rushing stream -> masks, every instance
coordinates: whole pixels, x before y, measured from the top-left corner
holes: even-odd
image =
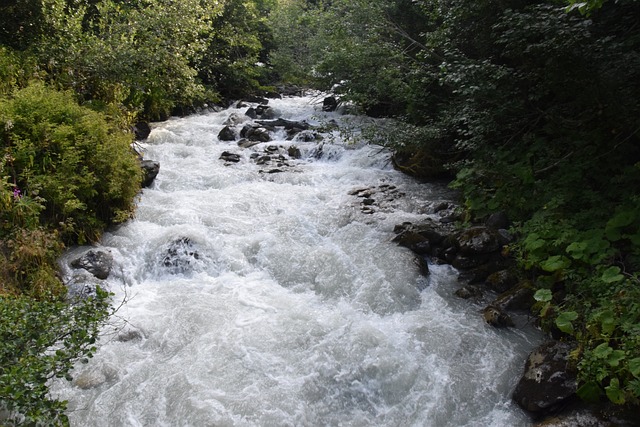
[[[161,170],[153,185],[142,192],[135,219],[105,234],[101,244],[112,253],[116,264],[106,284],[115,295],[115,303],[126,300],[104,335],[97,355],[74,372],[75,381],[54,383],[54,397],[69,400],[69,416],[75,426],[528,426],[529,418],[509,399],[529,351],[540,342],[540,335],[519,318],[519,328],[498,330],[484,324],[479,305],[455,298],[456,272],[448,266],[430,266],[431,274],[423,278],[411,252],[392,243],[394,225],[432,215],[433,208],[451,195],[441,186],[417,183],[391,168],[389,153],[376,146],[343,143],[340,131],[325,132],[323,142],[305,142],[307,131],[288,142],[283,127],[273,134],[273,141],[241,149],[236,142],[222,142],[216,137],[232,112],[244,116],[246,107],[179,118],[156,124],[143,146],[146,158],[160,161]],[[350,120],[351,127],[359,118],[322,111],[315,98],[303,97],[269,101],[280,117],[317,125]],[[369,188],[375,203],[365,208],[353,190]],[[241,155],[238,163],[219,159],[224,151]],[[300,148],[300,159],[290,158],[289,146]],[[257,157],[269,152],[273,160]]]

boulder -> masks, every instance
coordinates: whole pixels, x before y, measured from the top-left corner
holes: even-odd
[[[485,283],[488,288],[496,292],[500,293],[505,292],[515,286],[518,282],[518,277],[509,270],[505,268],[504,270],[500,270],[490,274],[486,279]]]
[[[322,111],[329,112],[335,111],[337,108],[339,103],[337,99],[332,96],[330,96],[325,98],[324,97]]]
[[[490,215],[485,222],[485,226],[495,229],[506,229],[510,226],[510,222],[505,212],[500,211]]]
[[[193,243],[189,237],[182,237],[171,242],[168,247],[162,258],[161,263],[171,273],[183,273],[189,269],[191,264],[196,260],[200,259],[200,256]]]
[[[260,127],[256,128],[251,128],[247,133],[247,137],[250,141],[267,142],[271,142],[271,137],[269,131],[265,128]]]
[[[483,316],[486,322],[491,325],[495,327],[509,327],[514,326],[514,323],[509,315],[501,309],[492,305],[486,307],[483,311]]]
[[[276,110],[266,105],[260,105],[254,109],[258,117],[262,119],[272,119],[276,118],[277,114]]]
[[[140,164],[143,171],[142,187],[149,187],[153,182],[157,176],[159,172],[160,166],[159,162],[151,160],[143,160]]]
[[[533,297],[534,293],[534,289],[529,281],[523,281],[510,289],[500,294],[491,305],[501,308],[502,310],[523,311],[529,311],[535,302]]]
[[[575,343],[555,341],[549,341],[531,352],[526,362],[523,375],[517,385],[512,397],[517,404],[527,411],[540,414],[551,413],[559,408],[575,395],[577,388],[577,374],[576,369],[570,358],[570,354],[576,347]]]
[[[255,108],[251,107],[245,112],[245,115],[252,119],[256,119],[258,116]]]
[[[456,237],[456,243],[461,254],[466,256],[473,255],[486,254],[497,251],[501,248],[502,236],[494,229],[483,226],[474,226],[476,227],[471,227],[459,233]]]
[[[81,268],[89,272],[99,279],[104,280],[109,276],[113,263],[113,258],[111,254],[105,251],[95,250],[90,250],[80,257],[72,261],[70,265],[75,268]]]
[[[468,285],[458,289],[453,293],[458,297],[464,299],[476,298],[482,296],[482,292],[480,288],[472,285]]]
[[[225,151],[220,155],[219,159],[223,160],[227,162],[238,163],[242,157],[238,154],[232,153],[227,151]]]
[[[234,141],[236,140],[236,136],[234,131],[233,130],[230,126],[226,126],[219,132],[218,137],[219,141]]]
[[[140,121],[138,121],[133,127],[134,134],[137,141],[141,141],[147,138],[149,135],[151,131],[150,125],[146,122]]]
[[[289,156],[294,159],[300,159],[302,155],[300,150],[299,148],[294,146],[290,146],[287,151]]]

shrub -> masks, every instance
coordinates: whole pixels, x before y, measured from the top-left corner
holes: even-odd
[[[135,156],[130,147],[131,136],[115,128],[101,114],[78,105],[69,93],[54,91],[38,83],[16,92],[12,99],[0,101],[0,136],[3,152],[2,172],[5,189],[5,205],[7,186],[11,186],[16,193],[13,198],[11,211],[17,223],[28,226],[35,212],[39,211],[39,224],[60,228],[63,241],[81,243],[97,239],[105,225],[126,219],[132,211],[134,199],[140,188],[141,171]]]
[[[70,374],[75,362],[92,356],[96,349],[95,344],[100,329],[111,313],[108,294],[98,288],[96,295],[71,305],[59,300],[48,300],[38,301],[28,297],[14,297],[0,296],[0,383],[0,410],[8,411],[9,419],[0,421],[4,425],[8,423],[18,425],[70,425],[64,412],[67,403],[52,399],[48,393],[48,382],[54,378],[62,378],[71,379]]]

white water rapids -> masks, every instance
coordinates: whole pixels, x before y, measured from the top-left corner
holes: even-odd
[[[447,190],[438,185],[420,184],[391,168],[388,153],[379,147],[345,143],[337,131],[324,134],[324,143],[287,140],[283,129],[275,133],[273,141],[242,149],[234,142],[219,142],[217,135],[232,112],[243,115],[246,108],[176,118],[154,125],[150,137],[142,144],[147,158],[159,161],[162,166],[154,184],[142,192],[135,219],[105,234],[101,244],[114,255],[115,265],[107,284],[116,302],[127,299],[112,322],[122,329],[111,334],[108,327],[95,357],[87,364],[78,364],[72,383],[55,382],[53,396],[69,401],[69,415],[73,426],[525,426],[531,421],[510,399],[528,352],[540,342],[538,333],[518,318],[519,328],[497,330],[483,323],[479,305],[453,297],[457,274],[451,267],[430,265],[430,276],[422,278],[412,252],[392,242],[394,225],[407,221],[418,222],[449,196]],[[270,101],[280,117],[317,124],[358,118],[323,112],[310,96]],[[251,153],[286,156],[290,145],[300,148],[301,159],[285,159],[288,165],[257,164]],[[362,212],[361,200],[352,191],[371,187],[372,213]],[[219,159],[223,150],[241,155],[238,164]]]

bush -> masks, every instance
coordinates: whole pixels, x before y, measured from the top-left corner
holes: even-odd
[[[9,420],[0,420],[1,425],[70,425],[64,412],[67,402],[54,400],[48,394],[48,382],[54,378],[64,378],[71,380],[70,371],[77,360],[91,357],[96,350],[95,343],[100,329],[111,313],[108,294],[98,288],[95,296],[70,305],[63,301],[53,300],[37,301],[28,297],[14,297],[0,296],[0,383],[0,409],[8,412]]]
[[[63,241],[83,243],[97,239],[106,225],[126,219],[132,213],[134,198],[140,189],[141,169],[130,146],[131,136],[115,128],[100,114],[78,105],[71,94],[52,90],[38,83],[16,92],[12,99],[0,100],[0,136],[3,158],[0,171],[4,187],[4,205],[10,208],[3,215],[13,215],[12,222],[28,227],[32,226],[37,213],[39,224],[60,228]],[[12,197],[6,196],[9,189]]]

